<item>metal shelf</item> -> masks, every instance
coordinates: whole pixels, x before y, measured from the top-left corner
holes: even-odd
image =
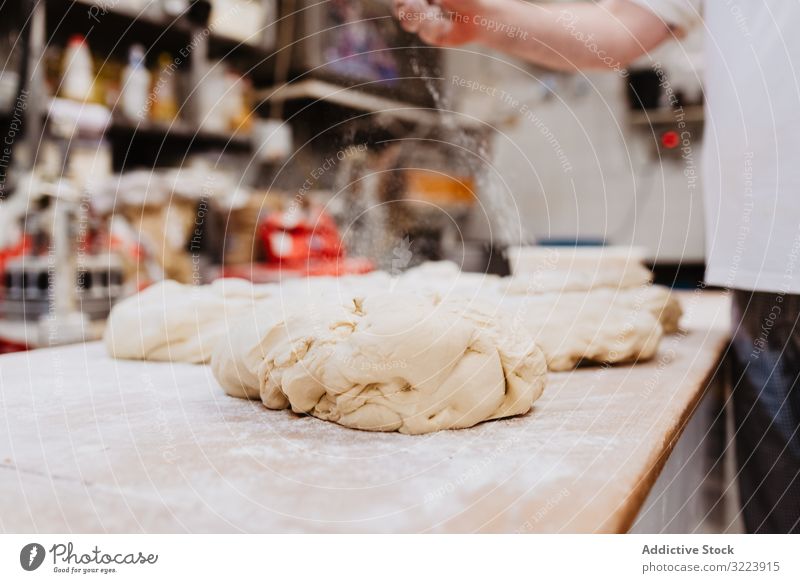
[[[126,27],[123,32],[130,35],[132,39],[139,36],[135,33],[146,31],[148,37],[154,37],[161,40],[173,38],[186,46],[195,34],[202,32],[202,37],[207,37],[209,43],[222,58],[242,57],[252,61],[254,59],[265,60],[272,52],[257,44],[245,42],[217,33],[209,29],[206,23],[191,23],[188,10],[178,16],[172,17],[166,15],[160,16],[146,12],[139,14],[115,6],[111,3],[92,0],[47,0],[52,6],[62,5],[68,9],[73,5],[85,10],[86,16],[95,27],[103,23],[108,17],[117,20],[118,24]],[[92,19],[90,11],[94,9],[98,11]]]
[[[250,135],[236,133],[214,132],[198,130],[193,126],[184,122],[179,122],[169,125],[150,123],[138,124],[121,119],[114,119],[109,128],[109,133],[125,135],[134,138],[138,135],[143,136],[161,138],[165,141],[176,140],[201,144],[208,144],[213,143],[241,149],[249,149],[251,145]]]
[[[680,110],[668,108],[658,108],[660,109],[634,110],[629,113],[628,119],[631,124],[650,127],[656,125],[675,125],[678,121],[678,117]],[[702,105],[684,106],[682,120],[687,124],[697,124],[704,122],[704,108]]]
[[[190,33],[191,29],[183,19],[188,10],[170,20],[167,16],[160,18],[148,11],[138,14],[117,6],[113,3],[90,0],[47,0],[51,4],[67,4],[85,8],[89,19],[94,22],[101,20],[104,16],[111,15],[142,25],[149,26],[163,30],[173,30],[177,32]]]
[[[73,34],[84,34],[93,50],[105,58],[124,59],[130,45],[135,42],[142,44],[154,55],[163,50],[175,56],[180,53],[190,87],[195,87],[205,75],[210,64],[209,49],[212,45],[224,50],[221,59],[235,62],[239,59],[251,60],[267,53],[264,49],[215,34],[207,28],[208,12],[201,3],[194,4],[179,15],[171,16],[159,11],[138,13],[123,8],[114,3],[95,0],[44,0],[35,9],[49,21],[47,38],[56,37],[63,43]],[[243,152],[251,149],[251,137],[241,132],[211,132],[198,129],[197,125],[183,119],[172,124],[141,123],[114,116],[105,134],[114,149],[115,166],[119,154],[127,159],[135,151],[133,158],[149,159],[152,148],[158,149],[158,156],[178,150],[187,152],[215,147]],[[189,121],[196,109],[191,97],[184,105]],[[31,87],[37,94],[45,94],[40,80]]]
[[[377,95],[354,88],[346,87],[316,79],[308,79],[302,81],[256,91],[257,102],[282,102],[299,100],[322,101],[355,110],[373,113],[379,116],[392,118],[421,125],[437,126],[447,122],[454,127],[476,130],[485,127],[481,122],[457,114]]]

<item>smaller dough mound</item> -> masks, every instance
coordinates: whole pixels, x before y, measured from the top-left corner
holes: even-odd
[[[683,315],[683,310],[679,300],[667,287],[653,285],[642,288],[643,301],[645,306],[652,314],[658,318],[665,334],[674,334],[678,332],[680,328],[680,320]]]
[[[636,297],[632,294],[606,289],[599,289],[587,293],[569,292],[505,298],[502,303],[522,322],[546,355],[549,369],[553,371],[568,371],[581,364],[617,364],[651,359],[657,351],[663,331],[658,319],[647,307],[636,305]]]
[[[272,286],[255,286],[244,280],[230,278],[217,280],[211,285],[195,286],[166,281],[155,284],[117,304],[112,310],[105,329],[103,340],[110,355],[114,358],[194,363],[207,363],[219,339],[225,336],[228,327],[252,310],[254,302],[276,292]]]
[[[254,396],[257,391],[266,407],[277,409],[290,406],[293,410],[356,429],[420,434],[445,429],[469,427],[486,420],[526,413],[543,391],[546,375],[546,360],[529,335],[511,332],[513,325],[494,307],[457,302],[438,302],[435,298],[418,294],[377,292],[363,299],[355,296],[349,302],[308,304],[283,318],[279,307],[269,300],[258,305],[258,319],[241,323],[219,347],[211,361],[214,374],[229,394],[236,396]]]

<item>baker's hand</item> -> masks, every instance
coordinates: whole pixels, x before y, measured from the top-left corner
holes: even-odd
[[[415,33],[425,42],[432,45],[445,46],[455,46],[474,41],[479,35],[480,30],[476,22],[480,22],[482,10],[486,4],[485,0],[393,0],[395,15],[403,28],[408,32]]]

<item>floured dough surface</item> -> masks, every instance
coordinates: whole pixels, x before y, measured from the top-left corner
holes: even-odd
[[[644,305],[652,314],[658,318],[665,334],[674,334],[678,332],[680,328],[680,320],[683,315],[683,310],[681,305],[676,296],[666,287],[654,285],[645,286],[636,292],[642,295]]]
[[[636,305],[634,295],[616,290],[602,289],[584,293],[577,292],[504,298],[503,303],[524,322],[525,329],[529,332],[546,355],[549,369],[553,371],[563,371],[572,369],[580,364],[614,364],[650,360],[657,351],[663,332],[659,319],[645,305]]]
[[[441,302],[430,296],[400,292],[381,292],[340,302],[314,301],[285,316],[277,315],[272,302],[262,302],[256,307],[261,313],[254,321],[242,322],[219,347],[211,362],[214,373],[229,395],[254,397],[257,393],[267,407],[278,409],[286,407],[352,428],[418,434],[445,429],[469,427],[485,420],[526,413],[543,391],[546,373],[545,358],[530,336],[519,330],[495,307],[468,302]]]
[[[650,284],[651,274],[644,266],[632,264],[620,268],[601,271],[544,271],[506,278],[488,275],[459,273],[457,268],[446,261],[410,270],[400,278],[400,286],[414,287],[445,297],[481,298],[486,303],[500,306],[532,336],[546,355],[549,369],[555,371],[569,370],[581,364],[615,364],[647,361],[655,356],[663,333],[676,333],[682,311],[679,303],[666,287]]]
[[[195,363],[208,362],[212,351],[226,330],[251,310],[254,302],[276,292],[276,286],[255,286],[245,280],[223,279],[206,286],[192,286],[169,281],[154,284],[143,291],[120,302],[112,310],[105,330],[103,340],[110,354],[115,358]]]

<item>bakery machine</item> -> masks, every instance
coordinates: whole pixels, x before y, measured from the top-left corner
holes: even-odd
[[[24,244],[19,247],[19,255],[5,259],[0,290],[0,338],[10,338],[23,346],[42,346],[69,343],[95,337],[97,328],[92,322],[102,322],[114,303],[123,293],[123,271],[120,259],[109,251],[109,237],[105,218],[96,212],[93,195],[97,182],[92,180],[92,166],[85,161],[102,159],[104,133],[110,118],[108,111],[99,106],[53,100],[49,107],[44,140],[36,167],[21,179],[6,207],[5,219],[9,226],[17,229]]]

